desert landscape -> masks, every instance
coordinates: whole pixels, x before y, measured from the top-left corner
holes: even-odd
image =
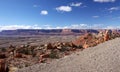
[[[15,33],[8,35],[3,35],[1,34],[0,41],[0,54],[1,66],[5,66],[3,65],[7,66],[10,72],[13,72],[18,70],[21,69],[21,70],[27,67],[29,68],[31,66],[40,64],[50,64],[55,61],[70,55],[75,54],[80,52],[84,52],[84,49],[91,47],[97,46],[99,44],[106,42],[106,41],[114,39],[120,37],[120,33],[119,30],[81,30],[83,31],[82,34],[80,29],[79,32],[80,33],[75,34],[74,32],[70,32],[70,30],[71,29],[64,31],[64,34],[62,34],[63,31],[60,32],[62,33],[54,33],[54,35],[50,35],[53,33],[49,32],[49,36],[48,33],[46,36],[45,34],[43,35],[37,34],[39,35],[33,35],[29,34],[29,31],[25,31],[27,35],[19,35],[19,32],[17,36],[16,33]],[[21,72],[28,72],[25,70]],[[4,31],[0,33],[2,33],[4,32],[5,34],[5,31]],[[24,30],[21,32],[24,33]],[[4,70],[5,67],[3,67]],[[41,33],[42,34],[45,32]],[[69,32],[67,32],[68,30]],[[3,62],[4,64],[2,64]],[[40,72],[39,70],[38,72]]]
[[[120,0],[0,0],[0,72],[120,72]]]
[[[44,64],[46,63],[42,64],[38,64],[28,67],[18,70],[17,72],[29,72],[27,71],[32,72],[120,72],[119,65],[120,67],[119,61],[120,63],[120,53],[119,55],[120,47],[119,49],[120,45],[120,43],[119,45],[120,39],[118,38],[115,39],[101,44],[99,44],[99,45],[95,47],[91,47],[84,50],[70,55],[60,59],[52,62],[49,64],[50,63]]]

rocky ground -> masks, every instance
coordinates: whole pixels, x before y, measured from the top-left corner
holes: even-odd
[[[49,36],[27,37],[6,37],[0,38],[1,39],[0,46],[0,64],[2,68],[0,68],[0,70],[6,69],[7,66],[10,70],[10,72],[15,69],[19,69],[31,66],[37,64],[45,63],[50,63],[57,59],[60,59],[67,56],[80,51],[80,52],[85,49],[91,47],[93,47],[101,43],[105,42],[109,40],[116,39],[114,38],[120,37],[120,33],[115,32],[108,30],[107,30],[103,32],[99,32],[98,34],[92,33],[87,33],[83,35],[79,36]]]
[[[120,38],[115,38],[117,39],[112,40],[102,43],[97,46],[88,48],[74,54],[68,55],[70,56],[65,56],[65,57],[58,60],[54,61],[49,64],[48,63],[42,64],[38,64],[25,68],[21,69],[15,72],[120,72]]]
[[[30,45],[34,44],[39,45],[49,43],[53,43],[58,41],[61,42],[68,42],[75,39],[77,36],[73,35],[61,36],[57,36],[53,35],[55,36],[49,35],[37,35],[39,36],[36,35],[32,36],[28,35],[30,36],[0,36],[0,48],[7,48],[11,45],[16,46],[30,44]]]
[[[14,67],[21,68],[33,65],[37,63],[39,63],[39,57],[42,52],[46,50],[41,50],[46,47],[44,46],[48,44],[48,43],[63,42],[68,42],[76,38],[77,36],[72,35],[66,36],[53,36],[43,35],[45,36],[41,35],[43,36],[14,36],[14,37],[12,36],[0,37],[0,59],[6,58],[5,59],[6,61],[8,66],[10,67]],[[33,53],[35,53],[36,51],[36,54],[33,58]],[[33,50],[34,52],[31,51]],[[33,49],[34,47],[34,51]]]

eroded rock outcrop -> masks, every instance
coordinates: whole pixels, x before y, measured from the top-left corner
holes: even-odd
[[[0,72],[9,72],[9,69],[7,64],[6,63],[5,59],[0,59]]]
[[[75,40],[71,42],[78,47],[82,46],[83,48],[87,48],[93,46],[94,46],[96,38],[95,37],[95,36],[89,33],[87,34],[86,34],[82,36],[81,36]]]
[[[10,45],[7,50],[6,50],[2,53],[0,55],[0,59],[2,59],[6,58],[9,64],[13,65],[13,67],[17,67],[20,68],[32,65],[38,63],[43,63],[48,61],[52,59],[56,59],[64,57],[64,56],[72,54],[74,52],[82,50],[87,48],[92,47],[109,40],[112,39],[113,39],[120,36],[120,33],[119,35],[118,31],[112,31],[112,32],[109,30],[105,30],[101,31],[97,34],[89,33],[87,31],[85,35],[80,35],[79,37],[74,40],[67,42],[57,41],[52,43],[52,42],[47,43],[40,45],[34,44],[36,43],[32,44],[31,43],[29,44],[23,44],[19,46],[16,46]],[[4,62],[2,62],[1,66],[4,68]]]

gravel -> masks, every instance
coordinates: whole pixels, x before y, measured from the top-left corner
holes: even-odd
[[[97,47],[92,47],[76,53],[74,54],[68,55],[70,56],[65,56],[65,57],[54,61],[49,64],[38,64],[28,67],[21,69],[15,72],[120,72],[120,38],[116,38],[116,39],[105,42],[96,46]]]

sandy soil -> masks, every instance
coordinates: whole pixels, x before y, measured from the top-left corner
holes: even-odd
[[[64,36],[53,36],[42,35],[38,36],[5,36],[1,37],[0,35],[0,48],[7,48],[11,45],[16,46],[27,44],[34,44],[39,46],[39,45],[48,43],[52,43],[53,41],[53,43],[57,41],[62,42],[68,42],[75,39],[77,36],[72,35]]]
[[[97,45],[99,46],[89,48],[84,50],[71,55],[54,61],[48,64],[38,64],[25,68],[19,70],[16,72],[120,72],[120,38],[116,38],[116,39],[108,41],[104,43]]]

